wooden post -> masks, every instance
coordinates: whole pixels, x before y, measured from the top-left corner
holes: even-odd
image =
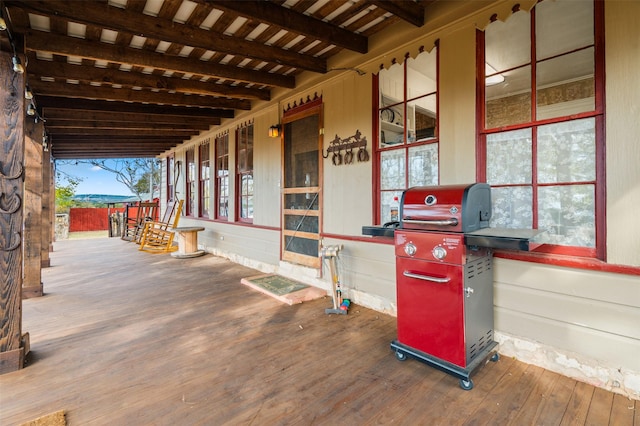
[[[24,206],[23,253],[24,259],[23,264],[24,270],[22,292],[22,299],[43,296],[43,285],[41,279],[41,253],[42,237],[41,233],[42,215],[43,169],[43,149],[42,142],[44,130],[42,121],[38,121],[27,118],[25,122],[25,158],[24,171],[25,175],[24,182]]]
[[[43,154],[42,181],[42,187],[43,189],[41,203],[42,203],[41,228],[41,267],[46,268],[50,266],[50,259],[49,255],[52,244],[54,209],[55,198],[53,195],[53,177],[50,151],[47,149]]]
[[[0,274],[0,315],[0,374],[22,369],[24,362],[25,350],[22,340],[22,302],[21,298],[22,282],[22,229],[23,221],[22,208],[23,190],[24,134],[25,105],[24,98],[25,82],[23,74],[15,73],[12,68],[12,56],[4,51],[0,53],[0,113],[3,124],[3,135],[0,141]]]

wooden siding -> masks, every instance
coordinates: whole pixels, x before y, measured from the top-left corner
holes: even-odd
[[[47,292],[44,297],[24,301],[24,323],[31,336],[32,359],[24,370],[0,376],[0,424],[15,425],[58,410],[65,410],[68,424],[337,424],[468,424],[583,424],[640,425],[639,402],[506,357],[487,365],[473,376],[475,388],[468,392],[459,388],[456,379],[416,361],[397,362],[388,345],[395,336],[395,318],[354,304],[347,316],[324,315],[329,298],[289,306],[240,284],[241,278],[257,274],[253,270],[210,255],[186,260],[140,252],[135,245],[116,238],[58,241],[51,256],[52,267],[43,271]]]

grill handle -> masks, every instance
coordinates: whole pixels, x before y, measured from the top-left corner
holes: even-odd
[[[408,271],[404,271],[403,274],[406,277],[413,278],[426,281],[443,284],[449,283],[450,279],[451,278],[447,277],[443,278],[424,275]]]
[[[438,220],[416,220],[406,218],[408,219],[403,219],[403,223],[420,224],[428,225],[445,226],[458,226],[458,219],[454,218]]]

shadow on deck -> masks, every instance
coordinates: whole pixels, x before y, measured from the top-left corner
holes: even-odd
[[[64,409],[69,425],[98,424],[210,425],[233,424],[388,424],[427,425],[482,424],[502,425],[546,424],[640,425],[639,402],[506,357],[486,366],[474,376],[475,388],[470,391],[461,390],[456,379],[416,361],[398,362],[388,345],[395,337],[395,318],[355,305],[346,316],[325,315],[323,310],[332,303],[326,298],[289,306],[241,284],[240,280],[259,272],[210,255],[191,259],[176,259],[166,254],[154,255],[138,251],[137,246],[117,238],[57,241],[50,268],[43,270],[45,296],[23,301],[23,332],[30,332],[32,355],[29,365],[22,370],[0,376],[0,425],[13,425]]]

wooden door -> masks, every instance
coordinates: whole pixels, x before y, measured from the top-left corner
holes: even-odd
[[[321,223],[321,145],[322,141],[320,133],[321,123],[320,106],[283,119],[283,167],[282,174],[283,178],[282,201],[282,259],[295,263],[316,268],[320,267],[320,260],[318,256],[320,239]]]

